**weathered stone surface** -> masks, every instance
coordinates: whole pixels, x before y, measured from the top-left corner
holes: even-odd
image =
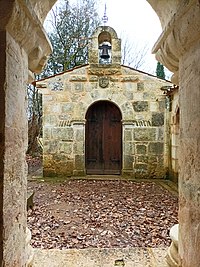
[[[125,155],[132,155],[134,152],[134,146],[133,142],[126,142],[124,145],[124,151]]]
[[[136,157],[136,162],[139,163],[148,163],[148,156],[140,155]]]
[[[84,143],[82,142],[78,142],[74,143],[74,147],[73,150],[74,154],[84,154]]]
[[[135,101],[137,102],[133,102],[133,107],[135,112],[139,112],[148,111],[148,102],[146,101]]]
[[[162,113],[155,113],[153,114],[152,115],[152,126],[163,126],[164,124],[164,114]]]
[[[148,146],[149,153],[156,154],[156,155],[163,154],[164,149],[163,144],[162,142],[152,142],[149,144],[149,148]]]
[[[47,39],[42,27],[42,23],[39,23],[39,10],[42,6],[46,6],[45,14],[47,14],[52,3],[47,3],[50,5],[40,4],[35,10],[30,2],[14,1],[1,1],[0,6],[0,54],[1,58],[0,67],[0,162],[0,259],[0,266],[15,267],[21,267],[28,266],[31,255],[31,251],[29,243],[30,239],[27,240],[26,223],[26,198],[27,192],[26,188],[27,178],[27,166],[25,156],[28,140],[27,141],[26,90],[28,79],[33,79],[33,72],[37,72],[41,70],[47,58],[47,56],[51,51],[51,46]],[[35,11],[38,12],[37,16]]]
[[[75,168],[73,169],[78,170],[83,170],[84,168],[84,156],[82,155],[75,155]]]
[[[124,165],[123,163],[125,171],[126,169],[130,170],[134,169],[133,168],[134,157],[130,155],[124,155]]]
[[[135,128],[134,131],[134,140],[137,141],[154,141],[156,138],[156,129],[152,128]]]
[[[147,152],[147,146],[142,144],[136,144],[136,154],[140,154],[138,155],[142,154],[146,154]]]
[[[60,141],[59,144],[58,151],[60,151],[62,153],[71,154],[73,150],[72,149],[73,145],[72,142],[66,142]]]
[[[164,116],[164,111],[160,112],[158,102],[164,100],[160,88],[165,85],[169,85],[170,83],[152,76],[119,64],[120,46],[115,31],[111,28],[106,26],[108,33],[115,40],[112,40],[112,62],[109,64],[100,64],[97,51],[100,31],[101,27],[97,29],[92,38],[91,45],[89,52],[89,64],[78,67],[66,72],[62,75],[51,77],[41,81],[37,81],[37,86],[42,89],[45,83],[43,98],[44,108],[44,132],[46,127],[48,134],[44,134],[44,138],[51,138],[49,148],[45,141],[44,150],[44,158],[53,148],[52,153],[64,153],[71,156],[69,161],[78,162],[75,158],[78,155],[85,157],[85,119],[88,108],[93,104],[99,101],[107,101],[112,103],[118,107],[122,115],[122,159],[122,173],[127,172],[134,173],[134,161],[137,156],[150,153],[147,147],[150,142],[164,142],[162,135],[154,126],[164,127],[161,121]],[[58,82],[66,88],[62,91],[53,91],[49,86]],[[139,151],[135,150],[135,143],[147,146]],[[73,121],[81,121],[82,125],[79,130]],[[82,167],[82,173],[86,172],[83,162],[77,164]],[[53,141],[54,140],[61,142],[58,147]],[[163,161],[163,167],[158,167],[166,170]],[[78,172],[76,168],[71,174]],[[72,146],[68,143],[61,143],[64,142],[71,142]],[[49,167],[44,165],[44,169]],[[145,162],[146,165],[146,158],[143,158]],[[52,94],[53,98],[49,98]]]
[[[136,163],[138,164],[134,164],[136,165],[134,166],[136,171],[139,170],[137,171],[145,172],[147,170],[148,166],[147,164],[141,163]]]
[[[58,267],[66,267],[66,262],[71,267],[102,267],[119,266],[123,266],[123,264],[128,267],[168,267],[165,261],[166,249],[164,248],[133,248],[99,249],[94,249],[85,249],[77,250],[71,249],[63,250],[53,249],[49,250],[45,249],[35,249],[35,258],[33,263],[33,267],[41,267],[45,266]]]
[[[52,129],[52,135],[53,139],[55,139],[65,141],[72,141],[74,137],[73,136],[74,133],[72,128],[70,127],[58,128],[60,127],[56,127]]]
[[[139,91],[143,91],[144,89],[144,83],[143,82],[139,82],[138,84],[137,82],[137,90]]]
[[[166,107],[166,100],[164,99],[165,100],[158,101],[159,107],[160,112],[164,112]]]
[[[127,141],[132,141],[133,137],[132,131],[130,130],[125,130],[124,133],[124,140]]]

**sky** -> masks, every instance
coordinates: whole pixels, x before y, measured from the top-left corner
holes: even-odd
[[[154,74],[156,73],[156,68],[157,62],[154,55],[152,55],[151,50],[153,46],[157,40],[162,31],[159,19],[155,12],[151,7],[146,0],[98,0],[99,5],[98,10],[100,17],[103,17],[106,3],[106,14],[108,18],[106,25],[111,26],[117,33],[120,38],[125,36],[134,45],[138,47],[148,47],[148,52],[145,57],[145,63],[140,69],[147,72]],[[170,77],[170,73],[166,69],[165,72],[168,79]],[[71,4],[76,0],[70,0]],[[61,0],[60,0],[56,3],[59,4]]]
[[[149,50],[145,61],[146,62],[142,68],[148,72],[155,73],[157,62],[154,55],[152,55],[151,50],[153,46],[157,40],[162,31],[160,22],[155,12],[146,0],[100,0],[99,10],[99,14],[103,16],[106,3],[106,12],[108,19],[108,21],[106,25],[110,26],[116,30],[118,36],[127,36],[131,43],[141,46],[141,47],[148,46]]]

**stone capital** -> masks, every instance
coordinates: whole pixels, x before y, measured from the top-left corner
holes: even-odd
[[[200,2],[197,0],[190,0],[181,2],[176,11],[171,18],[169,22],[165,25],[162,33],[157,41],[154,46],[152,50],[153,53],[156,54],[156,59],[162,63],[171,71],[175,74],[173,82],[178,83],[179,60],[190,48],[200,37]]]
[[[37,10],[33,8],[33,1],[26,1],[26,3],[21,0],[12,0],[10,1],[4,0],[0,2],[0,15],[1,13],[0,22],[0,30],[9,32],[13,39],[19,44],[22,49],[24,49],[28,56],[28,67],[31,72],[39,73],[42,69],[47,60],[49,54],[51,53],[52,49],[51,45],[42,25],[41,20],[39,17],[40,13],[36,14]],[[49,5],[49,9],[52,7]]]

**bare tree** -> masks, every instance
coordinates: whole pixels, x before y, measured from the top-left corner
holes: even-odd
[[[33,84],[29,84],[27,87],[28,103],[27,113],[28,119],[28,148],[27,153],[33,155],[39,152],[39,148],[38,144],[37,139],[41,132],[42,124],[42,97],[38,90]]]
[[[52,9],[51,14],[49,21],[47,25],[50,25],[51,30],[48,34],[53,47],[53,52],[50,57],[46,67],[42,74],[43,77],[58,73],[74,67],[79,65],[87,63],[88,53],[88,46],[89,40],[95,28],[99,25],[100,21],[98,14],[96,10],[96,0],[86,0],[78,1],[71,5],[70,5],[68,0],[63,0],[61,5]]]
[[[47,28],[48,35],[53,47],[53,51],[43,71],[40,75],[35,76],[35,80],[55,74],[85,63],[87,62],[88,52],[88,47],[89,39],[95,29],[99,24],[100,20],[96,11],[96,0],[80,0],[71,5],[70,5],[68,0],[63,0],[60,5],[52,9],[50,21],[48,22],[46,26],[52,29],[48,32]],[[39,149],[37,139],[41,132],[42,122],[42,98],[37,89],[34,85],[27,85],[28,103],[28,108],[27,112],[28,116],[28,132],[29,140],[27,153],[32,154],[36,153]]]
[[[138,69],[142,67],[145,63],[145,58],[148,52],[149,52],[149,48],[147,44],[146,44],[142,46],[137,43],[131,42],[129,38],[123,34],[122,36],[121,34],[122,46],[122,52],[121,50],[122,59],[121,61],[123,65],[131,66],[132,67],[136,69]]]

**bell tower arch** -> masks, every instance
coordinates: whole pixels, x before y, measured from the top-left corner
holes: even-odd
[[[121,63],[121,39],[118,38],[116,31],[112,28],[108,26],[101,26],[97,27],[91,39],[91,44],[89,50],[89,64],[111,64],[120,65]]]

